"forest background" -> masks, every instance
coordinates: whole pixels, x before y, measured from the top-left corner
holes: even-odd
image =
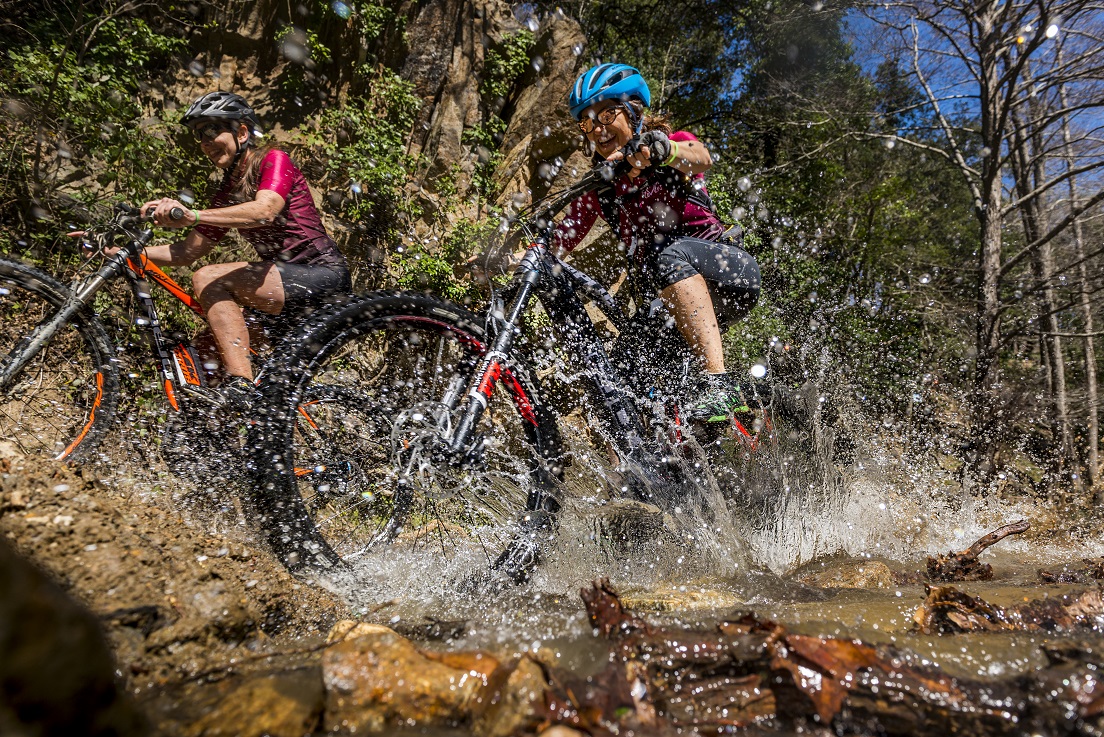
[[[0,0],[0,120],[4,147],[0,170],[0,250],[63,272],[80,266],[66,229],[103,216],[112,203],[170,195],[204,202],[217,180],[178,121],[189,101],[214,88],[239,92],[258,109],[269,140],[290,151],[310,180],[361,287],[419,288],[476,303],[481,294],[452,267],[499,240],[502,215],[512,204],[565,185],[590,165],[564,100],[574,76],[598,60],[632,63],[650,80],[655,107],[707,142],[717,159],[707,185],[725,220],[739,226],[764,272],[764,295],[751,317],[726,335],[727,358],[735,368],[772,356],[787,383],[812,382],[858,437],[876,435],[904,456],[954,472],[965,490],[1040,494],[1064,503],[1095,505],[1100,487],[1096,328],[1101,322],[1102,79],[1104,14],[1090,2],[851,2],[594,0],[516,3],[493,0],[256,0],[197,0],[172,5],[136,0]],[[133,365],[130,420],[156,426],[142,411],[154,376]],[[586,255],[614,251],[601,231],[579,258],[611,282],[619,265]],[[125,342],[134,336],[124,294],[106,313]],[[181,330],[195,329],[187,315],[164,304]],[[210,258],[221,260],[241,245],[230,242]]]

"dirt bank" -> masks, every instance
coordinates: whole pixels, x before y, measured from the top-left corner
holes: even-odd
[[[324,592],[295,580],[243,531],[239,537],[210,534],[182,518],[163,494],[138,494],[125,485],[109,487],[96,480],[91,471],[79,472],[58,464],[23,463],[18,459],[0,458],[0,531],[18,552],[43,568],[99,618],[116,653],[119,671],[130,690],[137,694],[211,670],[264,657],[265,653],[307,647],[322,640],[332,623],[345,613],[342,604]]]

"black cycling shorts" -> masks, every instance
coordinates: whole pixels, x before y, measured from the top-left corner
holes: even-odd
[[[737,245],[724,241],[712,241],[691,237],[683,237],[669,243],[653,257],[652,267],[660,290],[683,280],[701,274],[709,287],[718,321],[722,328],[739,320],[753,308],[759,298],[761,279],[758,264],[753,257]]]
[[[325,304],[327,296],[337,293],[348,294],[352,289],[350,273],[344,264],[301,264],[276,261],[275,265],[280,274],[283,286],[285,303],[283,312],[298,311],[305,307],[318,307]]]
[[[270,342],[276,343],[308,317],[314,311],[330,304],[338,296],[352,294],[351,276],[345,264],[295,264],[277,261],[272,262],[280,273],[285,299],[283,310],[275,315],[248,308],[244,310],[248,322],[262,327]]]

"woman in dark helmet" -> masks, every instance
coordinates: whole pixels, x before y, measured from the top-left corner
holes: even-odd
[[[727,238],[704,185],[703,174],[711,168],[713,158],[705,145],[689,132],[672,130],[664,119],[644,114],[651,101],[649,88],[638,70],[626,65],[606,63],[591,68],[578,78],[569,95],[569,106],[597,162],[627,160],[633,169],[613,182],[612,189],[587,194],[573,202],[556,231],[557,247],[568,252],[581,242],[599,216],[605,218],[627,252],[629,273],[654,287],[680,333],[698,359],[704,376],[704,392],[692,409],[692,416],[703,421],[724,421],[744,408],[737,382],[726,374],[720,328],[744,317],[757,302],[761,278],[756,260]]]
[[[205,155],[226,174],[208,209],[191,209],[171,197],[144,203],[143,213],[151,209],[157,226],[189,230],[183,239],[170,245],[146,248],[146,256],[159,266],[187,266],[205,255],[233,228],[256,249],[259,261],[212,264],[198,269],[193,276],[194,290],[207,315],[226,377],[211,399],[219,403],[232,403],[251,396],[253,375],[249,355],[250,337],[243,307],[266,315],[293,316],[308,306],[324,304],[326,296],[351,290],[350,277],[345,260],[324,228],[303,175],[283,150],[258,147],[259,123],[254,111],[241,96],[228,92],[211,92],[197,99],[187,110],[181,122],[190,128]],[[174,207],[185,213],[179,220],[172,217]]]

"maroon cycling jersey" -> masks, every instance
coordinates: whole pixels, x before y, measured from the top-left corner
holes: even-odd
[[[281,196],[285,202],[284,208],[271,224],[259,227],[239,229],[240,235],[254,247],[262,260],[304,264],[344,264],[344,258],[326,231],[312,197],[305,177],[285,152],[273,149],[267,152],[261,162],[258,177],[258,190],[270,190]],[[238,181],[232,178],[212,199],[211,209],[237,204],[230,196]],[[207,224],[201,224],[195,227],[205,237],[216,242],[225,237],[230,229]]]
[[[661,168],[663,172],[669,171],[688,181],[678,183],[686,186],[671,186],[670,177],[649,176],[649,170],[634,179],[625,174],[613,182],[615,201],[618,206],[618,223],[609,223],[631,254],[635,250],[642,255],[674,237],[695,237],[713,241],[721,237],[725,229],[712,210],[687,198],[686,193],[690,187],[698,188],[705,195],[704,176],[700,174],[687,178],[670,168]],[[591,191],[571,203],[565,217],[555,229],[555,245],[564,251],[571,251],[583,240],[599,216],[605,217],[596,191]],[[694,135],[685,131],[676,131],[668,137],[673,142],[698,141]]]

